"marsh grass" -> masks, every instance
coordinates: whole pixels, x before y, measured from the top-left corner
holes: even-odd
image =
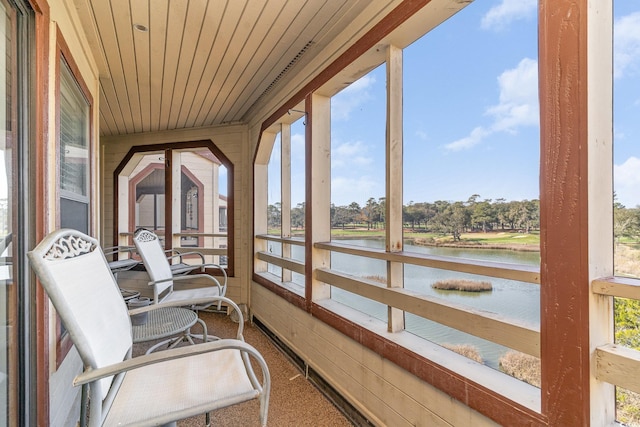
[[[540,359],[530,355],[515,351],[509,351],[500,358],[499,365],[501,371],[520,380],[528,383],[536,387],[540,388],[540,378],[541,374],[540,365],[541,367]]]
[[[477,281],[462,279],[451,279],[445,280],[438,281],[432,284],[432,288],[439,290],[450,290],[468,292],[488,292],[492,291],[492,283],[485,281]]]
[[[368,276],[364,276],[364,278],[370,280],[381,283],[385,283],[387,282],[386,277],[378,275],[366,275]]]
[[[468,344],[451,344],[445,343],[440,345],[456,353],[475,361],[483,364],[484,362],[478,350],[475,346]]]
[[[614,254],[615,256],[614,260],[616,276],[617,275],[636,277],[640,277],[640,250],[639,250],[631,245],[623,244],[616,244]]]

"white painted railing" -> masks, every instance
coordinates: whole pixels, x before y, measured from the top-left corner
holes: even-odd
[[[615,343],[610,343],[596,348],[596,378],[625,389],[640,393],[640,376],[631,373],[640,372],[640,351],[616,345]],[[640,300],[640,280],[631,278],[616,277],[599,279],[592,281],[592,289],[594,293],[601,295]]]
[[[316,278],[323,282],[360,296],[450,327],[475,336],[536,357],[540,357],[540,330],[515,319],[508,319],[496,314],[443,301],[408,289],[387,287],[374,281],[323,268],[315,271]],[[363,248],[342,243],[324,242],[315,244],[315,248],[373,259],[505,279],[535,284],[540,284],[540,275],[537,267],[471,260],[462,260],[457,258],[405,252],[387,252],[381,249]],[[305,267],[303,262],[259,250],[255,255],[259,260],[304,275]],[[295,238],[282,238],[271,235],[257,235],[257,239],[296,245],[304,245],[304,240]]]

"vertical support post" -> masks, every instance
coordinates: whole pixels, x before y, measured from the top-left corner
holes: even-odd
[[[590,289],[591,279],[613,274],[612,175],[611,2],[592,2],[588,0],[539,0],[539,46],[541,141],[541,311],[542,413],[548,417],[548,425],[610,425],[615,419],[615,398],[612,386],[596,381],[594,374],[593,348],[613,338],[611,299],[593,295]]]
[[[175,234],[182,232],[182,213],[181,209],[182,205],[181,200],[182,196],[181,181],[182,176],[181,169],[181,152],[178,150],[167,150],[167,158],[171,157],[171,162],[170,166],[171,172],[171,193],[166,195],[165,199],[165,203],[170,203],[171,219],[170,217],[171,229],[165,235],[165,241],[168,248],[181,247],[181,237]]]
[[[205,224],[203,231],[208,232],[211,230],[216,235],[220,233],[220,191],[219,193],[220,168],[219,164],[213,162],[211,169],[211,177],[212,187],[210,191],[204,190],[205,194],[198,194],[198,205],[205,202],[208,197],[212,197],[212,203],[213,215],[210,217],[204,214]],[[211,248],[218,249],[220,245],[220,237],[205,237],[204,239],[200,238],[197,240],[204,242],[203,246],[206,248]],[[213,263],[220,264],[220,255],[212,255],[205,257],[211,259]]]
[[[399,252],[403,250],[403,225],[402,216],[403,194],[403,144],[402,101],[402,50],[390,44],[387,49],[386,77],[387,81],[386,172],[386,213],[386,252]],[[404,288],[403,263],[387,261],[387,288]],[[388,331],[397,332],[404,329],[404,311],[388,306]]]
[[[268,233],[268,220],[267,216],[268,198],[268,164],[271,152],[275,143],[276,133],[267,131],[263,132],[254,164],[254,236]],[[254,256],[254,272],[266,272],[268,269],[268,264]],[[263,252],[267,250],[267,241],[254,238],[254,248],[255,252]]]
[[[282,124],[281,127],[281,237],[286,238],[291,238],[291,128],[290,124]],[[291,244],[282,242],[282,258],[291,258]],[[284,268],[282,270],[282,282],[290,282],[292,279],[292,271]]]
[[[135,225],[135,218],[129,218],[129,205],[130,201],[129,188],[129,177],[121,173],[117,178],[118,182],[118,194],[117,196],[119,201],[117,209],[117,225],[118,235],[113,237],[117,240],[117,246],[125,246],[133,244],[129,236],[121,236],[120,233],[129,232],[134,232],[135,230],[130,229],[130,221]]]
[[[305,98],[306,124],[305,132],[306,186],[305,233],[305,295],[308,311],[310,311],[313,301],[330,298],[330,286],[316,279],[314,273],[317,268],[330,267],[330,251],[314,248],[314,242],[325,242],[331,240],[330,207],[330,194],[331,190],[330,181],[331,152],[330,119],[330,98],[313,93]]]
[[[613,2],[587,2],[587,66],[588,74],[587,112],[588,152],[587,167],[588,177],[598,177],[587,179],[589,221],[588,226],[589,243],[588,248],[588,269],[589,286],[594,279],[614,276],[613,185],[613,52]],[[588,316],[589,338],[589,354],[594,355],[597,347],[614,341],[614,311],[613,297],[600,295],[589,292],[590,299]],[[590,358],[590,425],[613,425],[615,418],[615,386],[595,379],[596,369],[595,356]]]

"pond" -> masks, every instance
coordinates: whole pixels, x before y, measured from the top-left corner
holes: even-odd
[[[503,318],[516,320],[537,328],[540,320],[540,285],[521,282],[409,265],[404,265],[405,288],[452,303],[497,314]],[[477,348],[486,365],[494,368],[498,367],[500,357],[510,349],[504,347],[408,313],[406,313],[406,331],[439,344],[469,344]],[[468,249],[418,246],[406,241],[404,250],[410,252],[514,264],[539,266],[540,260],[539,252],[525,252],[509,250],[487,249]],[[386,275],[386,262],[362,257],[337,253],[333,253],[331,259],[331,268],[337,271],[360,277],[385,279]],[[333,287],[332,298],[360,311],[364,312],[386,322],[387,318],[387,306]],[[463,279],[489,281],[493,287],[492,291],[479,293],[435,290],[431,286],[434,282],[446,279]],[[332,241],[368,248],[384,248],[384,239],[339,240]],[[292,247],[292,258],[304,260],[304,249],[300,247]],[[279,244],[270,243],[273,252],[280,252]],[[294,281],[304,284],[302,276],[294,275]]]

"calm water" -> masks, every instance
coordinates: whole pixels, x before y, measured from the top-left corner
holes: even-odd
[[[452,303],[497,314],[506,319],[514,319],[535,327],[539,326],[539,285],[422,267],[405,265],[405,288]],[[477,348],[487,365],[497,368],[499,359],[508,349],[498,345],[407,313],[406,318],[406,330],[438,344],[471,344]],[[416,246],[405,242],[405,251],[428,254],[515,264],[539,265],[540,260],[538,252],[522,252],[506,250],[466,249]],[[386,262],[357,256],[333,253],[331,260],[331,269],[361,277],[386,277]],[[387,307],[337,288],[332,288],[332,298],[358,310],[365,312],[383,321],[387,320]],[[434,290],[431,286],[435,281],[452,278],[489,281],[493,287],[492,292],[474,293]],[[352,245],[371,248],[384,248],[384,240],[346,240],[342,242]],[[302,261],[304,249],[299,247],[293,247],[293,257]],[[271,252],[280,253],[279,244],[274,244]],[[294,281],[303,284],[303,278],[294,276]]]

